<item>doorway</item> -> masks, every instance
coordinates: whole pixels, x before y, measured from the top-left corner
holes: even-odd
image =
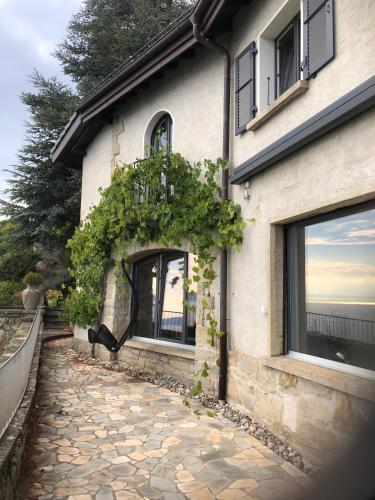
[[[188,293],[184,291],[183,286],[184,278],[188,277],[194,262],[194,255],[179,251],[170,251],[154,254],[143,259],[134,265],[135,284],[138,293],[139,307],[138,317],[134,332],[135,336],[190,345],[195,345],[196,316],[195,311],[190,311],[184,304],[191,306],[196,306],[196,289]]]

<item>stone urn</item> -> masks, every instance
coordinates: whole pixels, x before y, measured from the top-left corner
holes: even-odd
[[[40,302],[41,294],[41,286],[44,280],[41,274],[33,272],[28,272],[22,282],[27,286],[22,292],[22,299],[23,305],[26,310],[35,310],[38,306]]]
[[[40,302],[41,294],[41,290],[39,286],[40,285],[31,285],[29,284],[25,286],[27,287],[22,291],[22,302],[25,310],[35,310],[38,306]]]

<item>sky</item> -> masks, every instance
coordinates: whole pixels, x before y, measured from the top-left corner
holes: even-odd
[[[309,226],[305,228],[306,248],[306,293],[308,302],[329,300],[336,301],[352,301],[360,303],[366,302],[375,303],[375,208],[366,211]]]
[[[24,123],[27,118],[25,106],[20,102],[19,96],[23,92],[32,89],[27,77],[35,68],[46,76],[56,75],[65,83],[70,83],[69,78],[63,74],[56,59],[52,55],[54,48],[64,37],[65,29],[71,17],[80,7],[82,0],[0,0],[0,132],[0,197],[2,197],[1,191],[6,187],[5,179],[9,178],[10,174],[3,169],[11,169],[17,161],[17,150],[23,145],[24,131]]]

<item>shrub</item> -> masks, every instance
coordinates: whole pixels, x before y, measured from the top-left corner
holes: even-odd
[[[63,302],[64,298],[62,291],[50,289],[46,291],[46,298],[49,300],[52,307],[57,307]]]
[[[28,272],[23,279],[23,283],[26,285],[40,285],[42,284],[44,280],[42,276],[38,273],[34,272]]]
[[[19,284],[13,281],[0,281],[0,305],[7,305],[12,302],[13,299],[20,288]]]

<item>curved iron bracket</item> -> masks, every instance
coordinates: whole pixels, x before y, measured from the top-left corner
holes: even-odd
[[[120,340],[117,340],[110,330],[103,324],[98,325],[94,328],[90,328],[88,331],[88,339],[91,344],[95,344],[96,343],[104,345],[110,352],[117,353],[123,344],[124,344],[131,334],[136,322],[138,314],[138,295],[134,284],[125,267],[125,260],[121,259],[121,267],[130,286],[132,294],[131,309],[131,314],[129,323],[125,331]]]

